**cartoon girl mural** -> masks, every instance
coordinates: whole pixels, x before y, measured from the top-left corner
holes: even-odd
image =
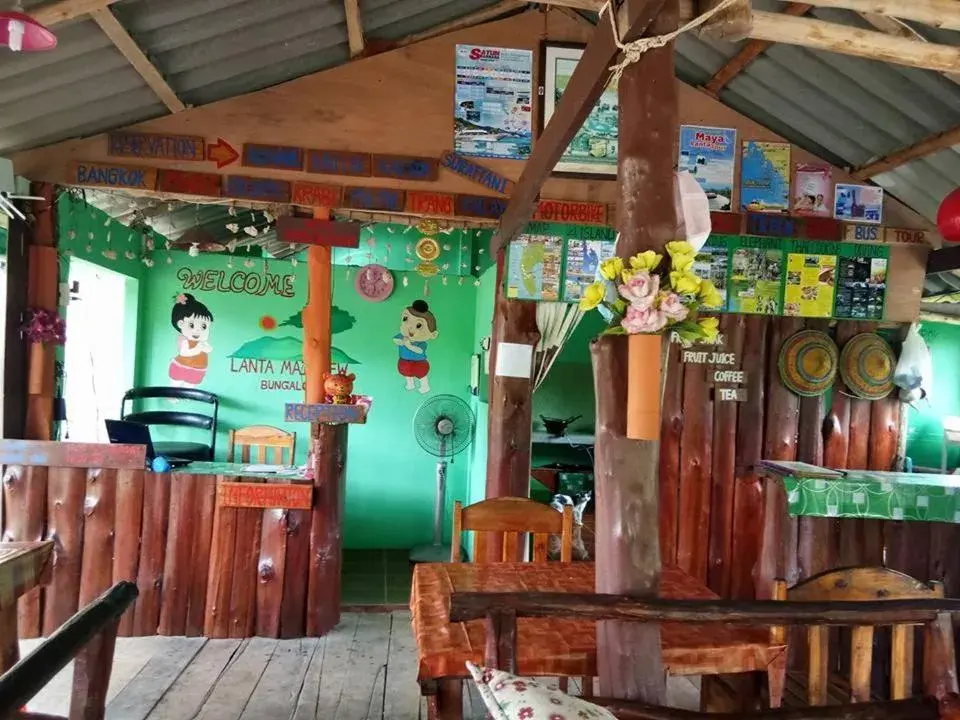
[[[427,343],[438,336],[436,319],[424,300],[416,300],[402,312],[400,331],[393,339],[399,350],[398,373],[406,379],[406,390],[411,391],[417,389],[415,382],[419,379],[419,392],[426,395],[430,390],[428,376],[430,367],[426,353]]]
[[[207,371],[208,356],[212,349],[208,342],[213,319],[212,314],[206,306],[189,293],[177,294],[171,315],[171,323],[180,335],[178,339],[177,355],[169,364],[169,376],[175,385],[183,387],[200,385]]]

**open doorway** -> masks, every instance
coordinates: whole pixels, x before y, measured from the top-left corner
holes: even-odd
[[[134,376],[138,283],[135,279],[77,258],[71,258],[68,277],[70,300],[67,310],[67,339],[64,350],[64,395],[66,407],[66,437],[74,441],[108,442],[104,420],[118,417],[124,392],[134,385]]]

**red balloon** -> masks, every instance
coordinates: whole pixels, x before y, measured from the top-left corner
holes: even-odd
[[[937,215],[937,225],[944,240],[948,242],[960,243],[960,187],[951,192],[944,198],[939,207]]]

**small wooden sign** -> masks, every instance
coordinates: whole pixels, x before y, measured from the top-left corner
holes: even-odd
[[[367,177],[371,175],[371,157],[369,153],[362,153],[328,150],[309,149],[307,153],[306,170],[311,173],[353,176],[363,176]]]
[[[842,223],[837,220],[832,218],[816,217],[803,217],[799,218],[795,218],[799,223],[799,236],[807,239],[829,241],[838,241],[842,239],[843,235],[843,230]]]
[[[279,240],[286,243],[304,244],[328,247],[336,247],[355,248],[359,247],[360,225],[355,223],[324,220],[291,216],[282,216],[277,219],[276,230]]]
[[[105,163],[74,162],[70,165],[69,174],[69,184],[116,188],[154,190],[156,186],[158,172],[156,168],[120,165]]]
[[[266,145],[250,143],[245,143],[243,147],[242,165],[246,167],[279,169],[299,171],[303,170],[303,160],[304,152],[302,148],[287,146]]]
[[[294,181],[292,185],[291,203],[297,205],[305,207],[317,207],[332,208],[339,207],[342,199],[342,186],[330,185],[300,181]]]
[[[217,486],[217,505],[221,507],[300,510],[310,510],[312,506],[312,484],[255,483],[247,482],[220,482]]]
[[[0,464],[9,465],[142,470],[145,466],[146,447],[142,445],[111,444],[22,440],[0,440]]]
[[[175,170],[161,169],[159,172],[158,191],[204,196],[221,197],[222,178],[219,174]]]
[[[236,161],[239,157],[239,153],[227,142],[222,138],[218,138],[216,142],[208,144],[206,150],[206,159],[211,162],[215,162],[218,170]]]
[[[739,364],[735,353],[727,353],[714,351],[686,349],[682,351],[681,361],[685,363],[696,364],[705,364],[723,366],[731,366]]]
[[[743,370],[728,370],[716,369],[713,374],[712,379],[714,383],[742,384],[747,382],[747,373]]]
[[[505,211],[508,203],[508,199],[489,196],[462,195],[457,194],[455,198],[455,214],[460,216],[499,219]]]
[[[373,154],[372,159],[372,174],[376,177],[383,177],[417,181],[437,181],[439,172],[438,159],[412,156]]]
[[[343,191],[343,198],[342,205],[348,208],[370,210],[380,210],[400,212],[404,211],[404,204],[405,194],[403,190],[384,188],[358,187],[345,187]]]
[[[440,164],[444,167],[456,173],[493,191],[508,195],[512,192],[515,186],[514,182],[462,156],[450,151],[445,151],[441,157]]]
[[[889,243],[902,243],[907,244],[930,245],[927,232],[923,230],[899,228],[884,228],[884,242]]]
[[[883,232],[884,228],[874,225],[845,224],[843,232],[843,239],[849,241],[874,242],[883,242]]]
[[[799,229],[796,219],[789,216],[776,214],[747,213],[746,233],[750,235],[784,237],[797,237]]]
[[[339,424],[364,424],[366,420],[366,406],[351,404],[322,404],[288,403],[285,406],[285,422],[321,422]]]
[[[606,205],[602,203],[553,200],[543,200],[538,203],[532,219],[537,221],[606,225],[607,220],[607,212]]]
[[[205,161],[205,138],[198,136],[128,132],[108,133],[108,155],[120,157],[153,158],[157,159],[191,161]]]
[[[453,216],[455,209],[454,194],[414,191],[406,191],[406,203],[405,212],[413,214],[426,215]]]
[[[290,202],[290,186],[289,182],[268,178],[262,178],[234,175],[230,175],[225,177],[224,194],[228,197],[241,198],[271,202]]]
[[[747,402],[747,388],[721,388],[719,387],[714,389],[714,400],[720,402]]]
[[[718,234],[725,234],[740,235],[742,228],[742,215],[738,213],[718,212],[710,212],[712,232]]]

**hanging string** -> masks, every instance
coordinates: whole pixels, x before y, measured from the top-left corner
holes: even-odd
[[[608,15],[615,43],[623,54],[622,60],[608,69],[612,72],[611,83],[617,83],[627,67],[637,62],[644,53],[650,50],[663,47],[685,32],[697,28],[718,13],[728,8],[741,0],[724,0],[713,8],[674,31],[663,35],[641,38],[635,41],[624,44],[621,40],[616,24],[615,13],[609,1],[600,10],[601,17],[604,13]]]

